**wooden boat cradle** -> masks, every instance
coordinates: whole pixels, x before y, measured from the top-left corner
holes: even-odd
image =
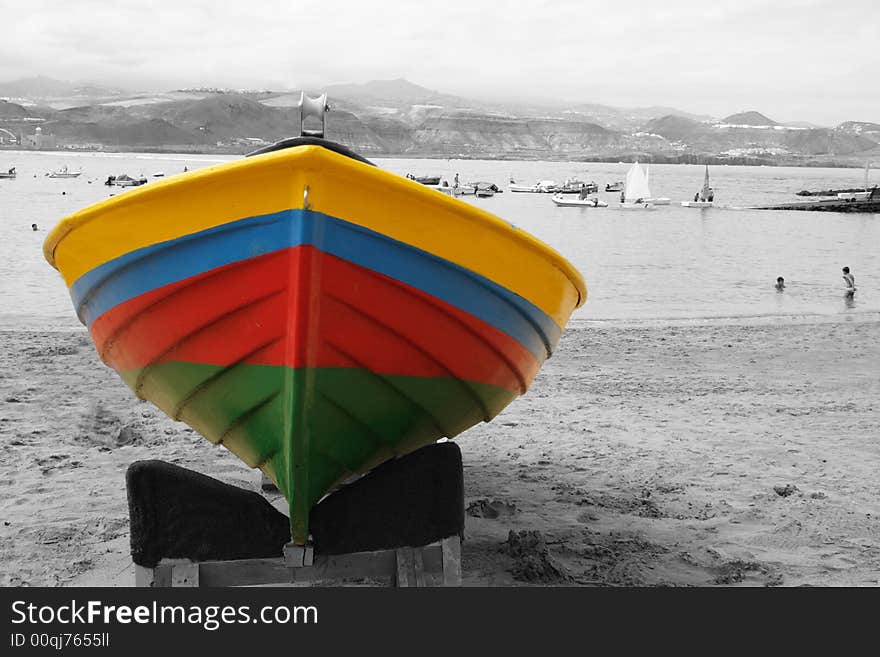
[[[251,559],[195,562],[187,559],[163,559],[155,568],[148,568],[135,564],[135,587],[212,587],[247,586],[280,584],[295,585],[354,578],[386,581],[395,587],[461,586],[461,553],[459,536],[453,536],[428,545],[340,555],[315,556],[311,547],[287,545],[284,557],[271,559]]]
[[[130,465],[126,477],[136,587],[211,587],[277,585],[293,586],[356,579],[400,587],[455,586],[461,585],[461,539],[464,528],[463,470],[460,450],[454,442],[434,444],[379,468],[327,499],[319,542],[302,545],[244,541],[244,535],[268,537],[260,508],[270,506],[260,495],[162,461],[141,461]],[[241,518],[242,512],[255,519],[252,527],[235,520],[235,530],[213,521],[219,509],[228,517]],[[175,498],[182,501],[177,505],[168,501]],[[170,534],[177,534],[178,540],[169,540]],[[266,493],[271,487],[260,485]]]

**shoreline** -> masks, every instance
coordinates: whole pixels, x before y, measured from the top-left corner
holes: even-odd
[[[680,317],[657,317],[635,318],[616,317],[608,318],[583,318],[575,315],[569,321],[566,331],[590,328],[648,328],[706,326],[752,326],[801,324],[831,324],[844,322],[861,323],[869,323],[880,322],[880,310],[855,311],[844,313],[801,313],[779,314],[775,313]],[[67,318],[66,325],[58,325],[47,328],[34,325],[45,322],[46,318],[34,316],[5,316],[0,312],[0,332],[65,333],[86,333],[85,326],[76,323],[75,319]]]
[[[573,322],[529,391],[489,424],[477,425],[458,438],[465,466],[466,535],[462,560],[464,585],[673,585],[877,585],[880,571],[880,496],[874,482],[880,459],[876,435],[880,420],[880,320],[842,316],[836,321],[634,326]],[[101,364],[84,329],[52,331],[1,330],[5,348],[0,354],[0,442],[7,456],[0,465],[0,484],[6,491],[0,503],[0,585],[132,585],[124,472],[132,461],[147,458],[167,460],[245,488],[259,491],[259,474],[133,395],[112,370]]]
[[[448,161],[453,160],[468,161],[531,162],[549,162],[578,164],[591,163],[618,164],[624,161],[639,160],[657,164],[762,167],[821,168],[840,169],[863,169],[865,156],[853,156],[847,160],[826,161],[811,159],[797,159],[778,161],[768,158],[741,156],[724,157],[705,153],[694,153],[678,155],[666,155],[632,151],[606,155],[586,155],[576,158],[554,156],[553,152],[504,154],[468,153],[380,153],[364,151],[364,157],[379,159],[406,159]],[[124,148],[95,150],[87,149],[25,149],[0,146],[0,151],[40,154],[114,155],[118,154],[168,156],[213,156],[246,157],[252,150],[168,150],[160,147],[137,150]]]

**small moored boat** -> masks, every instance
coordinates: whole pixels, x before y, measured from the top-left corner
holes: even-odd
[[[587,182],[574,178],[570,178],[565,180],[563,184],[557,188],[557,193],[568,194],[580,194],[582,191],[588,194],[598,193],[598,185],[594,182]]]
[[[470,183],[474,191],[475,196],[485,198],[494,196],[497,193],[502,193],[502,190],[496,184],[489,182],[484,182],[480,182]]]
[[[613,183],[607,183],[605,186],[605,192],[619,192],[624,190],[625,185],[624,181],[618,181]]]
[[[408,174],[405,176],[409,179],[424,185],[432,186],[436,186],[440,185],[441,180],[440,176],[413,176],[412,174]]]
[[[551,180],[542,180],[530,186],[518,184],[511,178],[509,185],[509,190],[512,192],[531,193],[556,193],[559,187],[555,181]]]
[[[241,159],[161,180],[103,201],[63,219],[44,243],[45,258],[62,273],[80,321],[87,325],[102,360],[117,371],[134,392],[271,478],[288,500],[293,541],[301,546],[308,541],[310,510],[328,491],[385,461],[490,420],[527,388],[557,343],[572,311],[585,300],[586,290],[579,272],[552,248],[489,213],[377,167],[345,147],[322,138],[326,100],[302,97],[301,118],[321,121],[322,130],[301,130],[302,137],[284,140]]]
[[[15,167],[11,167],[5,172],[0,172],[0,179],[11,179],[16,177],[16,171]]]
[[[608,207],[608,203],[601,200],[596,196],[590,196],[582,198],[574,197],[570,195],[564,196],[561,194],[556,194],[550,198],[558,207],[589,207],[593,208],[602,207]]]
[[[81,175],[82,171],[70,171],[67,166],[68,165],[64,165],[59,169],[51,172],[47,174],[49,178],[75,178]]]
[[[109,176],[105,184],[109,186],[130,187],[140,186],[147,183],[148,179],[144,176],[134,178],[125,174],[121,174],[117,176]]]
[[[476,189],[473,185],[468,184],[465,184],[452,187],[452,195],[456,196],[475,195]]]

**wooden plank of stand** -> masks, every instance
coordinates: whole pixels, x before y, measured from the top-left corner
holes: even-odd
[[[423,549],[414,549],[412,552],[414,579],[414,586],[421,588],[425,587],[425,578],[423,554]],[[441,567],[442,565],[442,558],[441,560]]]
[[[199,587],[199,564],[194,562],[187,560],[186,561],[172,565],[171,570],[171,587]]]
[[[135,587],[153,587],[155,584],[155,568],[149,568],[135,564]]]
[[[442,563],[441,570],[443,574],[443,586],[461,586],[461,544],[459,536],[454,536],[441,540]]]
[[[222,587],[233,586],[252,586],[276,584],[305,584],[328,580],[363,579],[383,580],[398,586],[422,586],[431,585],[458,586],[461,581],[459,536],[454,536],[428,546],[337,555],[316,556],[310,566],[292,567],[286,558],[191,562],[187,560],[163,560],[153,569],[135,566],[136,585],[161,587],[178,586]]]
[[[411,548],[398,548],[395,552],[395,563],[396,587],[408,587],[414,585],[414,575],[413,552]]]
[[[201,562],[199,566],[200,586],[207,587],[253,586],[280,584],[292,584],[294,580],[293,572],[282,557],[274,559],[252,559],[229,561]]]
[[[396,561],[396,587],[425,587],[425,569],[423,555],[423,549],[419,548],[410,548],[400,548],[395,551]]]

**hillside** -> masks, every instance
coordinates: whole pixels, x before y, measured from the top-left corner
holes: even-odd
[[[700,122],[679,116],[667,115],[656,119],[652,119],[642,126],[641,131],[647,133],[659,135],[670,141],[685,141],[692,138],[694,134],[701,130],[702,126]]]
[[[836,130],[846,134],[860,136],[871,140],[880,144],[880,124],[868,122],[847,121],[837,126]]]
[[[769,127],[778,125],[778,123],[756,111],[746,111],[728,116],[722,119],[720,123],[741,126],[762,126]]]
[[[327,87],[332,112],[327,115],[327,136],[369,156],[565,159],[573,160],[642,158],[651,161],[714,161],[800,164],[833,162],[835,158],[863,159],[880,151],[880,123],[849,121],[832,129],[780,124],[757,111],[740,112],[718,120],[667,107],[617,108],[596,104],[576,104],[544,99],[537,101],[490,101],[469,99],[425,88],[401,79]],[[299,129],[298,91],[247,91],[190,89],[151,94],[127,92],[94,85],[64,83],[45,77],[0,84],[0,95],[31,94],[17,100],[0,101],[0,126],[13,134],[31,135],[38,124],[46,135],[53,135],[58,148],[243,153],[296,133]]]
[[[32,111],[22,106],[15,103],[3,100],[0,100],[0,121],[5,120],[17,120],[29,118],[34,118],[39,116]]]

